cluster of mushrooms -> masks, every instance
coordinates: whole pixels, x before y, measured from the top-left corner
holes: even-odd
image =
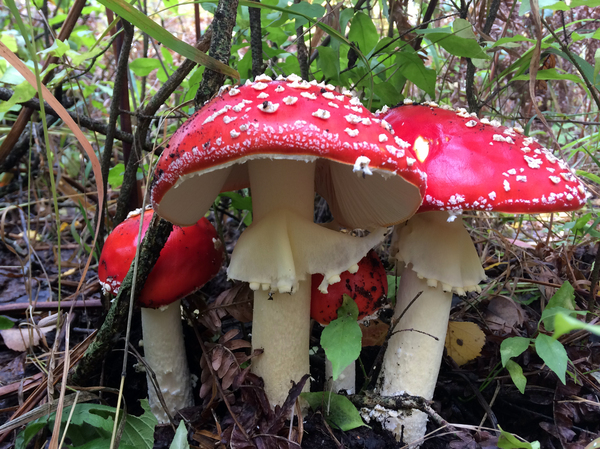
[[[153,208],[161,216],[179,226],[199,226],[219,192],[250,187],[253,204],[253,223],[242,234],[232,254],[227,277],[248,283],[254,292],[252,345],[265,351],[252,361],[252,371],[262,377],[272,406],[283,404],[292,383],[309,372],[309,337],[312,275],[321,274],[319,283],[312,288],[322,293],[340,281],[345,272],[355,273],[362,258],[383,239],[389,226],[395,225],[392,252],[403,268],[395,313],[398,317],[412,300],[422,292],[403,317],[396,330],[417,329],[423,332],[396,332],[389,343],[379,382],[380,394],[391,396],[404,392],[432,399],[441,360],[452,295],[476,291],[485,276],[471,239],[460,221],[461,210],[475,210],[532,213],[576,210],[587,200],[584,186],[564,163],[517,127],[509,128],[468,113],[428,103],[403,105],[373,114],[349,91],[337,92],[334,86],[305,81],[295,75],[275,79],[262,75],[242,86],[226,88],[199,110],[173,135],[156,168],[151,192]],[[383,424],[410,444],[423,436],[427,418],[418,411],[406,416],[390,413]],[[326,200],[339,227],[368,230],[366,237],[355,237],[313,223],[315,191]],[[189,386],[164,386],[174,374],[151,363],[144,321],[145,351],[165,398],[180,390],[189,394]],[[214,233],[208,235],[203,250],[213,267],[221,264],[222,254]],[[168,404],[170,414],[192,402],[190,398]],[[155,301],[143,307],[163,307],[166,303]],[[175,321],[180,321],[179,305],[175,305]],[[171,371],[182,373],[181,360]],[[114,291],[115,286],[104,280],[106,289]]]

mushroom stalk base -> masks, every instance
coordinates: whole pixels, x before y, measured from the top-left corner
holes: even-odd
[[[406,308],[419,292],[423,292],[407,311],[396,327],[396,332],[390,339],[384,359],[380,380],[382,396],[393,396],[404,393],[423,397],[428,400],[432,400],[441,363],[451,306],[452,293],[443,291],[441,287],[429,287],[426,280],[420,279],[414,271],[408,267],[403,270],[398,290],[394,319],[401,315]],[[422,412],[414,410],[410,415],[399,414],[397,418],[392,418],[386,421],[385,426],[396,435],[398,440],[402,436],[405,444],[422,439],[426,430],[427,416]],[[427,335],[413,330],[425,331]],[[420,443],[410,446],[419,447]]]
[[[156,309],[142,308],[141,312],[145,360],[153,371],[169,412],[173,415],[179,410],[193,405],[192,393],[189,370],[186,357],[180,309],[180,302],[179,300],[166,307]],[[147,376],[149,401],[150,408],[160,424],[168,423],[169,419],[159,400],[149,375]]]

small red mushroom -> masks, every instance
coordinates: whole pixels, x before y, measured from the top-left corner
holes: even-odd
[[[341,281],[329,286],[327,293],[321,292],[317,287],[324,277],[320,274],[314,274],[312,279],[311,296],[311,317],[321,324],[326,325],[337,318],[337,311],[343,303],[343,295],[349,295],[357,305],[359,312],[358,318],[362,319],[376,312],[381,306],[387,296],[388,288],[387,277],[383,264],[374,250],[370,250],[364,258],[358,262],[358,271],[353,273],[346,271],[340,275]],[[333,379],[333,371],[331,362],[326,358],[326,382],[330,391],[337,392],[343,389],[348,394],[355,394],[355,364],[351,364],[344,369],[337,379]]]
[[[387,276],[382,263],[375,251],[371,250],[358,264],[358,270],[354,273],[346,271],[340,275],[341,281],[335,284],[330,285],[327,293],[322,293],[317,287],[322,281],[324,275],[314,274],[312,278],[311,297],[311,317],[321,324],[326,325],[337,318],[337,311],[342,304],[344,294],[350,296],[356,303],[359,310],[359,319],[362,319],[376,312],[381,306],[387,295],[388,289]]]
[[[196,224],[186,227],[175,226],[144,286],[138,298],[141,309],[145,359],[153,371],[170,414],[193,404],[190,376],[185,353],[181,320],[180,299],[200,288],[220,270],[223,258],[223,251],[216,230],[204,216]],[[106,240],[100,259],[98,271],[100,282],[105,292],[116,294],[134,259],[138,242],[139,222],[142,216],[139,210],[129,214],[128,218],[116,227]],[[168,417],[161,405],[148,377],[150,408],[160,423],[168,423]],[[146,233],[154,210],[148,208],[143,215],[142,237]]]

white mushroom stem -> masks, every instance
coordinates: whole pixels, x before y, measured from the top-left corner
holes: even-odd
[[[417,274],[411,268],[405,268],[402,273],[397,295],[394,319],[400,316],[417,294],[423,292],[406,312],[396,327],[396,332],[390,339],[382,367],[382,375],[381,394],[385,396],[393,396],[406,393],[432,400],[442,359],[452,297],[452,292],[445,292],[439,287],[429,287],[426,280],[418,278]],[[401,434],[405,443],[416,441],[423,437],[426,430],[427,416],[423,412],[414,410],[407,416],[399,415],[397,422],[385,423],[399,438]],[[414,331],[416,330],[428,333],[426,334]]]
[[[252,370],[264,379],[266,392],[272,406],[283,404],[291,386],[291,381],[298,382],[304,374],[309,374],[309,334],[310,328],[311,274],[322,273],[324,278],[321,288],[326,289],[329,284],[339,281],[340,274],[357,264],[372,247],[382,240],[385,230],[377,230],[362,239],[326,229],[313,223],[315,163],[295,160],[270,159],[258,159],[247,162],[253,203],[253,223],[242,234],[236,245],[228,271],[229,278],[250,282],[250,288],[255,289],[252,344],[254,349],[264,349],[263,354],[253,359]]]
[[[479,258],[469,235],[460,219],[455,220],[445,212],[420,212],[403,225],[396,226],[392,247],[398,262],[406,265],[402,272],[398,290],[394,318],[399,317],[418,294],[423,293],[406,311],[396,327],[385,354],[380,379],[381,395],[392,396],[405,392],[432,400],[442,358],[453,292],[464,295],[466,291],[480,291],[478,284],[485,276]],[[384,424],[407,444],[421,440],[426,430],[427,417],[423,412],[413,411],[409,415],[399,414],[397,419],[392,418]],[[411,447],[418,447],[421,443],[417,443]]]
[[[354,362],[347,366],[340,374],[337,379],[333,380],[333,368],[330,360],[326,358],[325,372],[326,376],[326,390],[335,393],[343,390],[347,394],[354,394],[356,391],[356,370]]]
[[[193,406],[192,390],[184,343],[180,307],[180,299],[168,306],[157,309],[147,308],[142,308],[141,312],[145,360],[154,373],[167,408],[173,417],[179,409]],[[169,422],[168,416],[159,400],[149,374],[147,377],[149,401],[150,408],[160,424],[164,424]]]

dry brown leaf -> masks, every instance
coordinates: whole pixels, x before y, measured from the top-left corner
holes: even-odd
[[[506,332],[510,332],[516,326],[522,325],[525,319],[525,313],[520,305],[517,304],[509,298],[499,296],[495,296],[489,303],[484,316],[489,329]]]
[[[445,346],[448,354],[459,366],[463,365],[479,356],[485,342],[485,335],[477,324],[469,322],[458,322],[450,321],[448,325],[448,329],[446,337]]]
[[[384,344],[389,328],[388,324],[378,319],[374,319],[366,323],[360,323],[360,327],[362,332],[362,347],[371,346],[380,346]]]
[[[49,332],[55,329],[56,325],[38,328],[13,328],[0,331],[2,337],[6,346],[13,351],[21,352],[25,352],[30,348],[39,345],[42,336],[44,336]]]

